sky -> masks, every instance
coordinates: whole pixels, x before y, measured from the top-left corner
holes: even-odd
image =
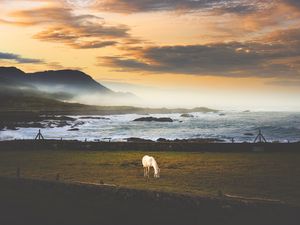
[[[27,72],[64,69],[78,69],[85,72],[101,83],[116,91],[132,92],[138,96],[144,106],[185,107],[207,106],[222,109],[237,109],[291,111],[300,111],[300,0],[294,0],[51,0],[0,0],[0,66],[15,66]]]

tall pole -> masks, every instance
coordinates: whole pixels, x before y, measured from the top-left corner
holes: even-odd
[[[258,139],[258,143],[263,143],[263,142],[266,143],[267,143],[267,142],[261,131],[261,129],[259,129],[259,132],[254,141],[254,144],[255,142],[256,144]]]
[[[42,134],[41,135],[41,131],[39,128],[39,131],[35,138],[35,140],[44,140],[44,138]]]

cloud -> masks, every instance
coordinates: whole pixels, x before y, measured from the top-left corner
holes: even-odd
[[[21,56],[17,54],[7,53],[0,52],[0,60],[11,60],[21,64],[39,64],[44,63],[44,61],[39,59],[26,58]]]
[[[300,76],[300,29],[291,29],[274,32],[265,37],[255,41],[241,42],[217,43],[212,43],[204,45],[186,45],[164,46],[155,46],[135,48],[125,48],[126,52],[125,55],[110,57],[99,57],[99,65],[114,68],[118,68],[119,71],[129,71],[159,73],[190,74],[203,76],[208,75],[236,77],[284,77],[291,78]]]
[[[155,0],[14,0],[21,2],[29,1],[39,3],[44,3],[51,6],[61,6],[69,8],[83,8],[96,9],[100,11],[110,12],[125,13],[133,13],[161,11],[179,11],[183,13],[185,12],[208,11],[217,11],[225,13],[229,13],[244,14],[253,12],[270,6],[279,1],[284,1],[291,2],[287,4],[298,4],[296,0],[263,0],[265,1],[257,0],[159,0],[161,1]],[[9,0],[1,0],[4,2]]]
[[[300,79],[298,80],[278,80],[267,82],[264,84],[275,86],[293,87],[300,87]]]
[[[300,1],[298,0],[283,0],[283,2],[285,2],[290,5],[292,6],[300,9]]]
[[[278,30],[274,31],[268,34],[262,39],[259,40],[262,41],[266,41],[274,44],[275,43],[279,44],[282,43],[282,44],[287,43],[287,46],[285,47],[296,47],[298,48],[300,44],[300,27],[298,28],[297,28]]]
[[[99,48],[126,43],[130,36],[130,27],[118,24],[109,24],[105,20],[90,13],[100,12],[110,13],[111,12],[127,13],[168,12],[176,12],[192,15],[193,19],[189,17],[195,24],[199,23],[199,30],[203,30],[202,38],[214,40],[219,40],[225,37],[228,41],[244,39],[258,32],[276,29],[280,26],[284,27],[289,26],[300,16],[300,11],[295,9],[293,5],[297,5],[297,0],[187,0],[97,0],[79,1],[59,0],[25,0],[34,2],[35,4],[42,3],[44,7],[36,8],[29,10],[21,10],[10,14],[12,20],[5,18],[0,19],[0,23],[12,24],[23,26],[43,25],[45,29],[33,37],[43,41],[62,43],[70,46],[74,48]],[[78,11],[90,12],[84,15],[78,14]],[[82,5],[86,5],[85,10],[81,11]],[[143,41],[139,40],[135,44]],[[73,7],[77,5],[81,7]],[[100,31],[95,33],[96,30]]]
[[[108,0],[104,1],[99,1],[98,9],[116,12],[127,13],[147,12],[152,11],[175,11],[190,12],[202,10],[220,10],[224,12],[231,13],[245,13],[253,11],[259,9],[263,5],[265,5],[271,2],[270,0],[266,0],[262,5],[262,2],[255,0],[239,0],[235,1],[229,0],[159,0],[161,1],[153,0]]]
[[[129,27],[125,25],[107,23],[103,18],[92,14],[80,14],[64,1],[30,0],[37,2],[47,2],[46,6],[32,9],[15,11],[10,14],[11,19],[7,18],[0,19],[0,23],[13,24],[20,26],[39,26],[43,29],[34,35],[35,39],[48,42],[61,43],[76,49],[92,49],[113,46],[124,51],[124,55],[101,57],[98,64],[113,68],[113,70],[159,73],[178,73],[200,75],[233,76],[240,77],[251,76],[275,77],[284,75],[288,77],[297,76],[299,72],[300,32],[298,28],[291,28],[299,25],[299,0],[172,0],[110,0],[98,1],[98,4],[87,4],[91,9],[109,12],[132,13],[160,11],[200,12],[204,14],[193,14],[193,21],[203,20],[199,28],[207,40],[207,44],[160,46],[143,42],[131,36]],[[287,29],[272,32],[259,40],[258,36],[277,29],[282,29],[283,26]],[[140,24],[140,26],[147,26],[147,24]],[[132,48],[132,45],[141,47]],[[174,43],[174,39],[170,40]]]
[[[244,40],[254,36],[259,32],[268,32],[276,29],[287,28],[300,19],[300,11],[290,3],[297,3],[298,0],[213,0],[163,0],[159,1],[155,0],[106,0],[104,1],[99,1],[99,4],[91,7],[100,11],[130,14],[139,13],[158,12],[165,15],[183,15],[182,19],[192,20],[194,24],[199,24],[199,29],[202,33],[200,38],[204,36],[206,40],[218,40],[226,38],[227,41],[240,40]],[[188,17],[183,17],[187,14]],[[150,16],[156,16],[153,14]]]
[[[71,8],[57,7],[43,7],[27,10],[15,11],[10,14],[13,20],[2,20],[1,23],[12,24],[20,26],[26,26],[43,25],[44,29],[33,36],[35,38],[42,41],[62,43],[77,49],[102,48],[108,46],[115,46],[119,41],[133,38],[129,35],[129,27],[122,25],[108,25],[103,18],[94,15],[88,14],[75,15]]]
[[[46,64],[48,68],[50,68],[52,70],[79,70],[81,71],[85,69],[82,67],[68,67],[64,66],[57,62],[50,62]]]

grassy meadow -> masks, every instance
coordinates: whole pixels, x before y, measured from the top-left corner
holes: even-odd
[[[12,177],[16,176],[16,168],[21,167],[21,177],[36,178],[50,180],[55,180],[57,172],[60,174],[60,180],[71,182],[76,181],[85,182],[98,183],[102,180],[104,183],[117,185],[132,188],[156,190],[171,192],[216,196],[219,190],[227,194],[273,199],[280,200],[288,203],[300,205],[300,154],[294,153],[194,153],[172,152],[150,152],[146,153],[155,157],[161,169],[161,179],[154,179],[153,176],[148,180],[143,177],[143,169],[141,163],[141,159],[145,153],[132,151],[128,152],[65,151],[0,151],[0,176],[7,176]]]

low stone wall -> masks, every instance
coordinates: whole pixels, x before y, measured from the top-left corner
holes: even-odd
[[[190,142],[178,142],[174,141],[162,142],[93,142],[68,141],[64,140],[63,141],[55,140],[41,140],[37,141],[33,140],[15,140],[13,141],[0,141],[0,150],[71,150],[76,150],[115,151],[171,151],[194,152],[300,152],[300,143],[212,143]]]

